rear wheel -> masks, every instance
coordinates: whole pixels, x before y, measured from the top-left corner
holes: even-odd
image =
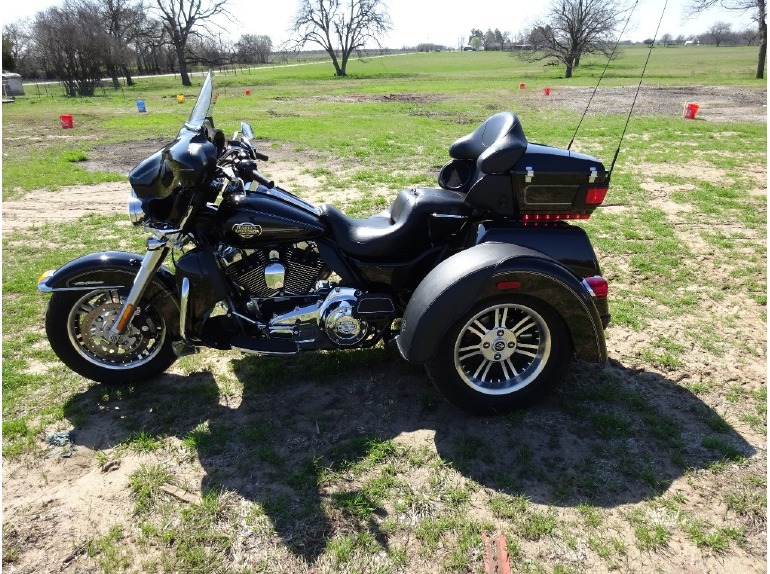
[[[462,409],[479,414],[504,413],[530,404],[544,395],[564,376],[572,359],[573,349],[568,330],[563,320],[551,307],[536,299],[525,297],[485,300],[467,312],[442,339],[435,357],[427,366],[427,371],[437,389],[446,399]]]
[[[125,383],[149,378],[162,372],[172,364],[175,359],[167,326],[172,318],[168,317],[149,300],[142,300],[124,334],[116,341],[110,341],[108,337],[110,330],[118,319],[127,294],[116,290],[86,292],[56,292],[51,298],[46,315],[46,331],[52,348],[58,356],[69,368],[87,378],[100,382]]]

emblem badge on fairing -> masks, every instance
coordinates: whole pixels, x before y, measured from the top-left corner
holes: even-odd
[[[262,234],[262,230],[261,226],[251,223],[240,223],[233,225],[233,232],[240,236],[244,238],[251,238]]]

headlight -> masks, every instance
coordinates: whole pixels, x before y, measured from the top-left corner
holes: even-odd
[[[134,225],[140,225],[145,221],[146,215],[142,208],[142,201],[137,197],[132,188],[131,196],[128,202],[128,209],[130,220]]]

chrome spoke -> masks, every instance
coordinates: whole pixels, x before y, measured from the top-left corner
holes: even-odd
[[[518,354],[526,356],[533,358],[537,358],[537,353],[534,353],[530,351],[525,351],[518,348],[514,351],[514,354]]]
[[[533,327],[536,327],[536,323],[534,321],[531,317],[527,317],[520,322],[512,329],[516,337],[520,336],[523,333]]]
[[[517,374],[519,374],[513,363],[510,358],[509,358],[504,361],[504,365],[508,365],[512,372],[514,377],[519,375]]]
[[[492,363],[488,360],[484,360],[479,366],[475,372],[473,376],[475,378],[479,378],[479,376],[483,369],[485,375]]]
[[[481,349],[477,348],[474,349],[474,350],[470,352],[460,356],[457,358],[461,361],[464,361],[469,358],[474,356],[483,354]]]
[[[486,335],[487,330],[485,326],[477,320],[472,325],[468,327],[468,331],[473,333],[482,338]]]
[[[536,350],[540,347],[536,344],[531,344],[517,343],[517,348],[529,349]]]

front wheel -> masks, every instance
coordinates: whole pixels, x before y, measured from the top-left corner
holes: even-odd
[[[569,367],[573,354],[572,341],[564,321],[551,307],[539,300],[527,297],[484,300],[457,321],[440,342],[436,356],[426,366],[429,375],[439,392],[450,402],[467,411],[479,414],[499,414],[528,405],[545,394],[563,377]]]
[[[57,355],[70,369],[87,378],[104,383],[125,383],[146,379],[161,373],[171,365],[175,359],[167,326],[172,319],[168,317],[149,300],[142,300],[124,334],[117,341],[111,342],[107,336],[113,324],[117,321],[127,295],[117,290],[86,292],[57,292],[52,295],[46,315],[46,330],[51,347]]]

